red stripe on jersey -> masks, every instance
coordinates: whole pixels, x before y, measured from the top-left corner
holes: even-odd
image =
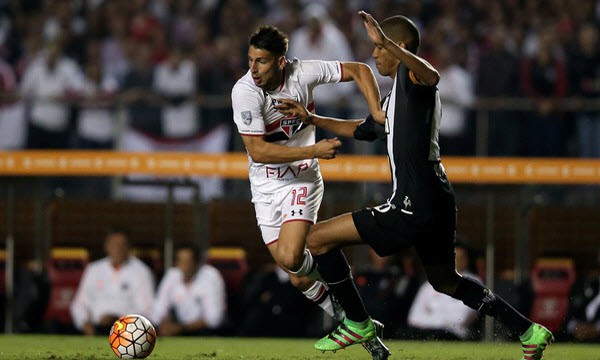
[[[308,105],[307,110],[310,112],[314,111],[315,108],[314,101],[309,104]]]
[[[266,134],[250,134],[240,133],[241,136],[249,136],[256,137],[260,136],[261,137],[265,135]]]
[[[339,62],[340,66],[340,70],[341,74],[340,81],[343,81],[344,77],[344,70],[343,63],[341,62]]]
[[[269,132],[273,131],[280,127],[280,120],[277,120],[274,122],[266,125],[266,131]]]
[[[278,240],[278,238],[275,239],[270,242],[266,243],[267,246],[269,246],[276,243]]]

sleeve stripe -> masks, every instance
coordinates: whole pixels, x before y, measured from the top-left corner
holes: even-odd
[[[341,74],[339,82],[343,81],[344,77],[344,70],[343,63],[341,62],[339,62],[340,68],[340,72]]]
[[[259,136],[261,137],[265,135],[264,133],[256,134],[250,134],[244,133],[240,133],[241,136],[255,136],[253,137]]]

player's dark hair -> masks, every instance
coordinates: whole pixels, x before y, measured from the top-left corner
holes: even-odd
[[[420,34],[416,25],[407,17],[400,15],[396,15],[383,20],[380,25],[384,33],[395,42],[404,42],[407,50],[414,54],[417,53],[420,43]]]
[[[286,54],[288,49],[288,39],[286,35],[274,26],[261,26],[249,37],[249,46],[250,46],[267,51],[276,56],[282,56]]]
[[[175,253],[176,253],[180,251],[190,251],[195,262],[198,264],[203,261],[203,251],[199,248],[201,247],[191,244],[182,244],[177,247]]]

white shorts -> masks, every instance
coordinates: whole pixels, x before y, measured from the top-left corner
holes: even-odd
[[[292,183],[278,191],[271,194],[253,194],[253,201],[255,205],[256,218],[261,231],[264,243],[268,245],[274,242],[278,239],[280,229],[283,223],[293,221],[305,221],[314,224],[317,219],[317,215],[323,196],[324,187],[322,179],[312,182],[304,182],[300,181]]]

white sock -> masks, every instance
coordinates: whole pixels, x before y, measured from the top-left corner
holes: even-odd
[[[332,301],[326,286],[323,282],[315,281],[315,283],[308,289],[302,293],[310,300],[316,303],[320,307],[328,314],[332,317],[334,316],[334,311]]]
[[[311,253],[308,249],[304,249],[304,256],[302,264],[298,270],[289,272],[300,277],[307,277],[314,280],[320,280],[321,277],[317,269],[316,263],[315,263]]]

